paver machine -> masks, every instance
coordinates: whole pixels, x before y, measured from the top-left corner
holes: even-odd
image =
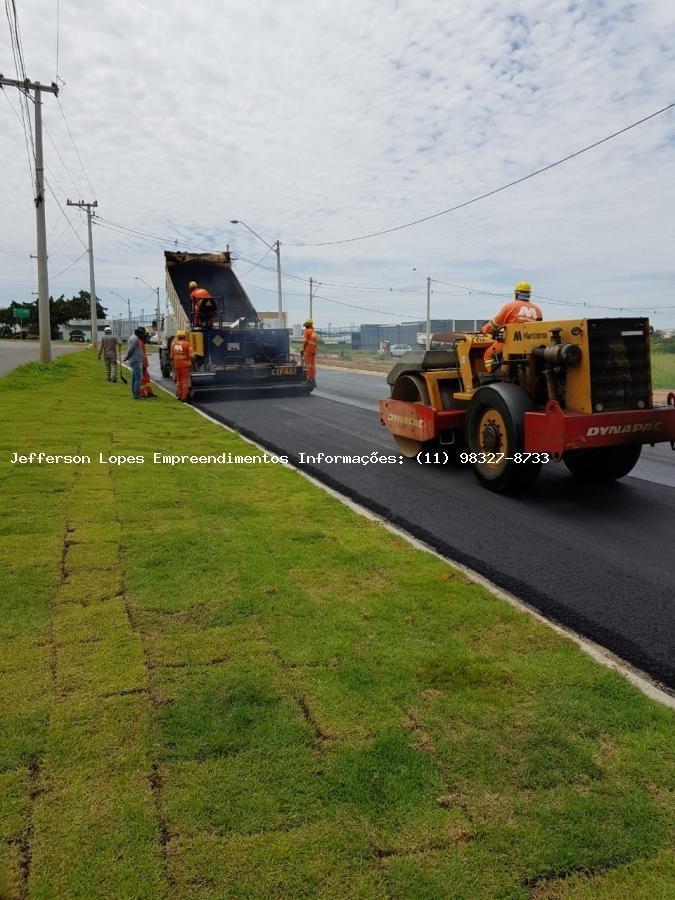
[[[436,350],[408,352],[391,370],[387,378],[391,395],[379,403],[380,421],[390,430],[401,453],[407,457],[444,448],[472,466],[480,485],[497,492],[516,493],[533,484],[545,462],[562,461],[577,479],[611,482],[628,474],[638,461],[643,445],[668,441],[675,450],[675,395],[669,395],[667,405],[654,405],[652,394],[649,321],[645,318],[591,318],[506,325],[498,337],[503,341],[502,364],[495,373],[488,373],[482,357],[494,337],[477,333],[457,334]]]
[[[168,378],[171,374],[170,346],[177,330],[184,330],[195,353],[195,360],[191,374],[193,399],[215,391],[237,396],[310,394],[314,384],[308,381],[303,363],[290,352],[290,339],[288,329],[264,327],[244,289],[233,271],[230,251],[200,254],[166,251],[166,290],[173,314],[166,317],[160,348],[161,373]],[[194,281],[210,293],[214,307],[211,326],[199,327],[194,324],[189,284]]]

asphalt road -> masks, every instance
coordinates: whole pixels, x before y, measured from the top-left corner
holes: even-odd
[[[417,536],[450,558],[467,565],[534,606],[548,617],[575,629],[669,686],[675,688],[675,569],[672,558],[675,541],[675,454],[668,448],[646,449],[635,475],[608,487],[585,487],[576,482],[561,463],[549,463],[528,495],[517,498],[497,496],[479,487],[468,466],[419,465],[416,460],[367,466],[317,461],[302,465],[315,476]],[[317,389],[311,397],[231,400],[214,395],[196,405],[255,440],[297,461],[301,454],[360,455],[396,453],[391,435],[379,424],[375,401],[388,393],[384,377],[319,369]]]
[[[37,361],[39,357],[39,341],[0,340],[0,376],[4,375],[16,367],[29,362]],[[70,343],[51,342],[52,357],[61,356],[65,354],[84,349],[91,345],[74,342]]]

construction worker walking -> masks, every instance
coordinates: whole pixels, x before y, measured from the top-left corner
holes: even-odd
[[[192,360],[195,354],[189,342],[185,331],[179,330],[171,344],[170,354],[175,378],[177,399],[182,402],[188,402],[191,388],[191,373]]]
[[[315,332],[312,319],[307,319],[304,323],[302,354],[304,361],[308,381],[314,384],[316,383],[316,357],[318,342],[317,334]]]
[[[522,323],[543,320],[542,312],[539,306],[531,302],[531,283],[522,281],[515,285],[514,294],[514,300],[504,305],[495,316],[482,326],[481,332],[494,335],[505,325],[515,323]],[[484,355],[484,362],[488,373],[494,372],[501,364],[501,352],[504,344],[495,340],[487,349]]]
[[[216,309],[216,305],[209,291],[204,288],[200,288],[197,282],[191,281],[188,286],[190,290],[190,297],[192,304],[192,323],[194,328],[203,327],[212,327],[214,314]]]
[[[112,382],[117,382],[117,358],[119,350],[121,347],[121,340],[112,334],[112,330],[110,326],[104,327],[104,334],[101,340],[98,355],[99,361],[103,352],[107,381]]]

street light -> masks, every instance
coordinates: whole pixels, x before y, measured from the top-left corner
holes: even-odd
[[[127,303],[128,309],[128,333],[127,337],[131,336],[132,325],[131,316],[131,301],[120,294],[113,290],[109,291]]]
[[[279,324],[283,328],[283,315],[282,292],[280,252],[280,242],[278,239],[272,246],[243,220],[232,219],[230,224],[241,224],[246,228],[272,251],[277,255],[277,272],[278,294],[278,302]]]
[[[153,288],[146,280],[139,276],[134,276],[134,280],[139,280],[147,286],[151,291],[156,292],[157,297],[156,310],[156,331],[159,332],[160,326],[160,287]]]
[[[430,321],[430,306],[431,284],[431,277],[427,276],[426,280],[427,286],[426,320],[426,326],[425,349],[429,350],[431,346]],[[417,271],[416,266],[411,269]]]

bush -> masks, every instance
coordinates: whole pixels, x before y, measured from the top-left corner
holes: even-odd
[[[669,353],[675,353],[675,336],[669,337],[665,337],[662,333],[656,332],[652,335],[651,342],[651,348],[653,351]]]

